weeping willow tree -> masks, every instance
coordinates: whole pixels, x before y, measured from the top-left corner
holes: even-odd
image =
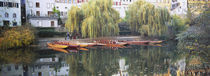
[[[138,1],[137,1],[129,6],[129,10],[128,8],[126,19],[129,24],[132,31],[133,32],[138,32],[142,35],[155,36],[160,36],[167,31],[167,26],[166,26],[167,24],[170,20],[170,15],[167,9],[161,8],[157,8],[153,5],[144,1],[140,0]]]
[[[65,26],[68,30],[69,32],[73,33],[74,32],[79,33],[80,31],[80,29],[81,23],[83,19],[83,15],[80,8],[79,8],[75,6],[74,5],[68,13],[68,18],[66,22]]]
[[[69,14],[68,19],[66,22],[66,23],[65,27],[72,33],[75,31],[81,33],[83,37],[87,37],[94,38],[98,37],[118,35],[119,33],[119,29],[118,24],[120,21],[119,13],[115,10],[112,7],[112,0],[93,0],[87,3],[88,4],[83,4],[81,9],[77,7],[72,7],[68,14]]]

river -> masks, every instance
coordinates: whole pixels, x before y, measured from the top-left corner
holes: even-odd
[[[171,76],[196,75],[205,76],[210,75],[209,64],[209,50],[207,49],[195,51],[193,50],[181,50],[176,47],[176,42],[167,42],[162,44],[162,46],[157,46],[135,45],[130,45],[125,48],[100,47],[88,48],[88,51],[79,51],[75,52],[67,53],[60,52],[49,49],[39,49],[42,48],[48,48],[45,46],[37,47],[33,47],[17,49],[13,49],[4,51],[0,51],[0,76],[57,76],[114,76],[166,76],[173,75]]]

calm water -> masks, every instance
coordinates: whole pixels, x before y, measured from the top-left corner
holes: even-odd
[[[165,75],[180,76],[187,75],[191,76],[193,74],[199,74],[202,76],[206,76],[210,75],[209,72],[210,53],[208,49],[196,51],[185,50],[181,50],[177,49],[175,43],[162,44],[164,45],[162,47],[154,46],[143,46],[141,45],[129,46],[126,48],[118,48],[100,47],[88,48],[88,51],[83,51],[73,52],[68,54],[48,49],[41,50],[36,48],[30,48],[11,50],[4,51],[0,51],[0,76],[56,76],[54,75],[61,76],[146,76],[161,76]],[[194,71],[194,73],[190,72]]]

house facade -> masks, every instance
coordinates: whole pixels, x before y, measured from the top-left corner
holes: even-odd
[[[12,26],[10,27],[15,26],[20,26],[21,24],[21,5],[20,0],[0,0],[0,12],[1,10],[0,15],[0,26]]]
[[[53,0],[27,0],[25,1],[26,11],[27,21],[33,25],[31,26],[38,27],[58,27],[58,16],[57,16],[53,13],[53,9],[55,6],[55,1]]]
[[[60,17],[62,22],[63,22],[64,24],[68,17],[68,12],[71,8],[72,6],[76,6],[81,7],[82,4],[87,2],[91,0],[43,0],[26,0],[25,3],[26,7],[26,11],[27,21],[31,23],[33,26],[38,27],[60,27],[60,25],[58,25],[58,18],[59,18],[57,14],[53,13],[53,8],[59,10]],[[187,11],[187,0],[144,0],[153,4],[157,7],[160,7],[167,8],[172,15],[176,14],[179,15],[185,15]],[[121,18],[124,18],[126,15],[126,10],[128,10],[129,6],[129,5],[138,0],[113,0],[113,5],[112,7],[118,11],[120,15]]]

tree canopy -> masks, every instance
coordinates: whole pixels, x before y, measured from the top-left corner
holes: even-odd
[[[171,18],[169,13],[167,9],[165,8],[157,8],[153,5],[147,2],[140,0],[138,1],[137,1],[130,5],[128,10],[127,13],[126,18],[128,19],[126,19],[128,23],[130,26],[131,30],[134,30],[131,32],[138,32],[142,35],[155,36],[160,36],[167,31],[167,26],[166,26],[170,20],[170,18]]]
[[[92,0],[85,4],[83,4],[81,8],[79,8],[76,6],[72,7],[68,14],[68,18],[66,22],[65,26],[68,30],[69,32],[74,33],[74,32],[82,34],[82,37],[87,37],[94,38],[98,37],[118,35],[119,33],[119,29],[118,24],[120,21],[120,17],[118,12],[112,8],[112,0]]]

